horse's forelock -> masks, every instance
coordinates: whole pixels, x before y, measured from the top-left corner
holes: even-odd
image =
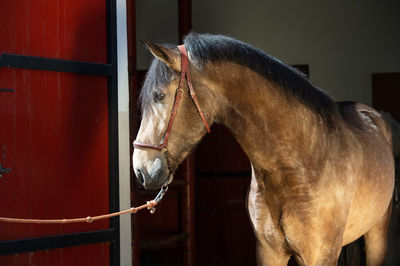
[[[173,75],[173,70],[166,66],[166,64],[160,60],[156,58],[154,58],[150,67],[147,73],[141,90],[139,98],[139,102],[141,107],[142,113],[145,113],[150,110],[153,103],[154,92],[161,92],[162,89],[170,83]]]

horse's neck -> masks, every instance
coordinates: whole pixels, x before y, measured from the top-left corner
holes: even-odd
[[[216,84],[223,111],[217,120],[229,128],[248,156],[255,168],[271,171],[276,171],[277,168],[288,167],[300,156],[299,152],[312,152],[312,149],[317,149],[323,139],[320,131],[324,131],[315,120],[317,116],[294,98],[291,98],[272,86],[275,86],[259,75],[246,68],[237,66],[231,69],[222,71],[229,74],[223,79],[219,78]],[[233,72],[235,68],[237,72]]]

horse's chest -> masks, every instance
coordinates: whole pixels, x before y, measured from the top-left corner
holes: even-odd
[[[260,240],[260,237],[264,239],[271,244],[276,242],[280,242],[284,240],[284,236],[279,223],[280,215],[280,211],[274,206],[270,206],[265,199],[265,194],[259,191],[255,191],[250,189],[248,200],[248,210],[251,222],[253,226],[256,235]]]

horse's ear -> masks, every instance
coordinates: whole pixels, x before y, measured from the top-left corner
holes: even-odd
[[[179,50],[176,48],[170,48],[163,45],[158,44],[149,42],[142,41],[142,42],[147,49],[156,57],[161,60],[165,63],[176,72],[180,72],[181,68],[181,59]]]

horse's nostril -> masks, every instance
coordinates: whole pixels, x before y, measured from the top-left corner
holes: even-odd
[[[136,176],[138,180],[141,185],[144,185],[144,178],[142,172],[139,170],[136,171]]]

